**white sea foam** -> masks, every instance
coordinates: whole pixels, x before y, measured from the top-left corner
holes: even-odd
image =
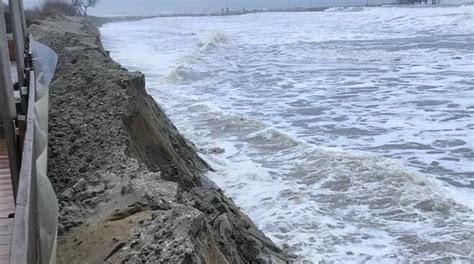
[[[474,148],[473,144],[474,86],[474,7],[438,8],[386,8],[335,9],[331,12],[260,14],[232,17],[168,18],[107,25],[101,29],[105,46],[114,58],[126,67],[146,73],[148,90],[164,107],[179,129],[201,149],[224,148],[226,152],[202,155],[217,170],[208,174],[277,244],[287,246],[300,256],[299,262],[308,261],[390,263],[426,261],[469,263],[474,262]]]

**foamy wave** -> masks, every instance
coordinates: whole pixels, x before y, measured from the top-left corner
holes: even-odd
[[[213,32],[210,36],[208,36],[198,44],[200,51],[205,52],[209,52],[217,48],[219,44],[226,43],[230,40],[229,39],[228,36],[224,33],[219,31],[215,31],[217,32]]]
[[[172,82],[177,81],[192,80],[199,77],[199,73],[197,72],[192,68],[188,66],[180,65],[179,65],[168,75],[167,79]]]
[[[447,196],[444,188],[427,176],[412,171],[391,160],[365,155],[358,155],[342,150],[315,146],[255,120],[226,113],[216,107],[180,95],[177,101],[181,107],[172,106],[172,114],[179,116],[178,127],[204,149],[218,147],[223,151],[207,153],[203,158],[216,170],[207,175],[230,195],[258,225],[261,229],[280,245],[288,248],[300,256],[299,262],[308,261],[313,264],[320,261],[341,262],[372,262],[397,263],[411,261],[430,261],[447,262],[473,259],[474,230],[473,211]]]
[[[316,262],[325,259],[338,262],[346,261],[389,260],[396,262],[411,260],[424,261],[442,261],[448,259],[457,259],[461,256],[474,257],[471,251],[474,240],[472,210],[454,201],[443,194],[443,190],[423,175],[410,171],[393,161],[382,158],[353,154],[343,151],[317,147],[291,137],[273,128],[263,126],[258,122],[216,113],[207,113],[198,120],[206,120],[205,124],[210,127],[209,135],[216,135],[218,127],[222,127],[219,146],[226,148],[225,154],[218,154],[205,157],[218,171],[209,174],[210,178],[231,195],[260,226],[268,234],[281,245],[286,245],[301,256],[301,260]],[[228,137],[237,139],[233,141],[224,140]]]
[[[193,68],[193,64],[201,61],[206,58],[209,53],[217,49],[219,45],[227,43],[229,39],[225,33],[216,31],[204,38],[204,40],[198,43],[198,50],[194,50],[194,51],[179,59],[178,65],[169,73],[166,79],[169,82],[195,81],[202,78],[206,76],[206,72],[201,72]]]

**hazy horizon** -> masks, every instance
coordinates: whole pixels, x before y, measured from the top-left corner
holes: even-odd
[[[97,7],[91,10],[91,13],[95,15],[152,15],[167,12],[211,12],[220,10],[226,6],[226,0],[205,0],[201,1],[191,0],[165,0],[158,2],[151,0],[135,0],[132,5],[128,0],[101,0]],[[314,7],[333,6],[356,5],[367,5],[367,0],[278,0],[257,0],[253,1],[247,0],[229,0],[228,5],[231,10],[253,9],[272,8],[305,7],[314,6]],[[369,0],[369,4],[386,4],[393,3],[393,0]]]
[[[226,6],[226,0],[163,0],[159,2],[152,0],[100,0],[98,5],[90,10],[90,14],[101,16],[126,15],[155,15],[169,12],[178,13],[188,12],[192,13],[209,12],[214,12],[219,11]],[[352,6],[386,4],[394,3],[397,0],[253,0],[227,0],[230,10],[255,9],[265,9],[299,7],[321,7],[344,6]],[[40,4],[45,0],[24,0],[25,6],[30,8]],[[465,0],[443,0],[443,3],[454,4],[460,4]]]
[[[165,0],[158,3],[151,0],[138,0],[134,1],[133,6],[129,6],[126,0],[102,0],[98,6],[92,10],[92,13],[98,15],[115,15],[119,14],[142,15],[151,15],[166,12],[209,12],[218,11],[226,6],[226,0],[206,0],[202,1],[186,0]],[[291,0],[257,0],[253,1],[247,0],[229,0],[228,5],[231,10],[240,10],[244,8],[249,9],[276,8],[301,7],[307,7],[312,6],[316,7],[329,6],[354,5],[363,5],[367,4],[367,0]],[[392,0],[369,0],[369,4],[379,4],[392,3]]]

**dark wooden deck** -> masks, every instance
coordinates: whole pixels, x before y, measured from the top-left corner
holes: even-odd
[[[9,166],[9,162],[7,148],[6,143],[4,139],[0,138],[0,264],[9,263],[11,244],[12,240],[13,224],[13,218],[8,218],[13,216],[15,209],[11,179]]]

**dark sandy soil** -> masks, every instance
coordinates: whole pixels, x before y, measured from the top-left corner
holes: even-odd
[[[144,75],[137,72],[131,73],[113,61],[102,48],[96,27],[77,18],[54,17],[39,22],[30,27],[31,33],[40,41],[54,49],[59,54],[59,63],[55,78],[50,88],[49,137],[49,174],[60,201],[60,239],[58,249],[58,263],[286,263],[287,259],[284,253],[270,241],[232,201],[201,175],[210,168],[198,157],[193,146],[182,137],[161,109],[145,91]]]

